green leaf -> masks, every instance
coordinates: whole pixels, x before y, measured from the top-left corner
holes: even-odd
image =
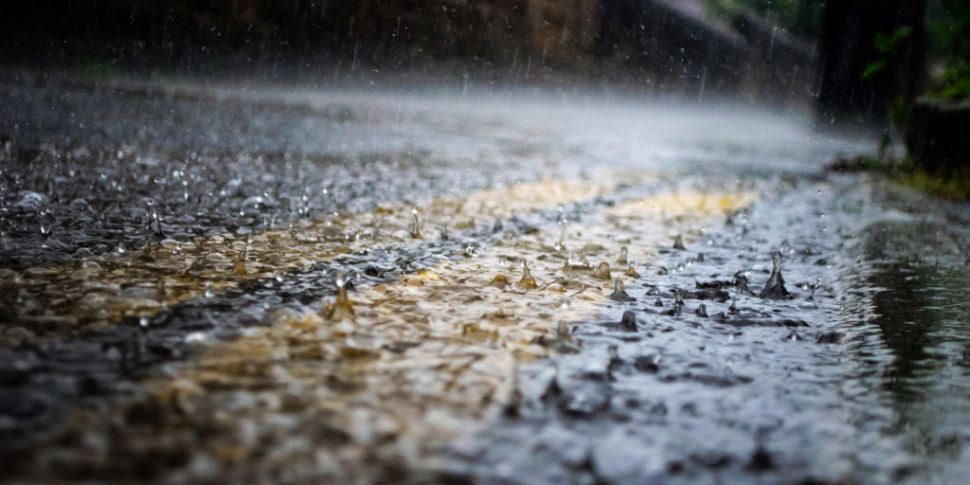
[[[862,79],[870,79],[886,69],[888,65],[888,61],[884,59],[879,59],[868,64],[865,68],[862,74]]]

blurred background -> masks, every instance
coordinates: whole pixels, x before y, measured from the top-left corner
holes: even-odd
[[[4,64],[67,68],[98,76],[129,69],[152,73],[239,74],[255,77],[334,82],[383,81],[408,75],[417,82],[533,83],[566,86],[622,86],[657,96],[731,99],[785,107],[816,108],[825,123],[868,126],[888,124],[893,104],[910,105],[918,95],[929,92],[950,99],[964,99],[970,91],[967,62],[970,57],[970,2],[951,0],[826,1],[820,0],[275,0],[59,0],[41,2],[7,1],[0,9],[1,48]]]

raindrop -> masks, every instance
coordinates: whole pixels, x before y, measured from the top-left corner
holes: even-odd
[[[625,275],[632,278],[639,278],[640,274],[636,271],[634,263],[630,263],[626,271],[625,270]]]
[[[675,241],[673,245],[673,249],[678,250],[686,250],[682,234],[678,234],[675,239]]]
[[[610,299],[615,301],[626,302],[635,301],[635,298],[631,297],[625,290],[623,282],[621,279],[617,278],[614,283],[614,292],[610,295]]]
[[[703,318],[708,318],[708,314],[707,312],[706,305],[702,303],[701,303],[695,312],[695,314]]]
[[[559,225],[560,229],[559,239],[553,249],[558,253],[564,253],[566,250],[565,242],[566,234],[566,228],[567,220],[562,212],[562,208],[561,206],[558,208],[560,213],[557,223]]]
[[[751,293],[751,290],[749,289],[747,276],[742,270],[734,274],[734,283],[736,288],[740,291],[746,293]]]
[[[620,254],[616,261],[619,265],[624,265],[628,264],[628,249],[626,246],[622,246],[620,250]]]
[[[774,251],[771,255],[772,270],[768,281],[765,286],[759,294],[761,298],[779,299],[788,298],[790,294],[785,287],[783,277],[781,272],[782,256],[779,251]]]
[[[527,261],[523,259],[522,262],[523,273],[522,277],[519,281],[516,286],[521,289],[534,289],[538,288],[538,284],[535,278],[532,276],[528,266]]]
[[[342,271],[338,271],[335,277],[335,284],[337,287],[337,295],[335,301],[324,308],[323,314],[326,319],[332,321],[340,321],[348,318],[355,321],[355,312],[351,301],[347,293],[346,282],[346,273]]]
[[[244,249],[240,254],[237,260],[234,265],[234,273],[238,275],[247,275],[247,270],[246,263],[248,259],[248,253],[250,248],[247,236],[247,243]]]
[[[159,240],[166,239],[166,237],[163,231],[161,223],[162,221],[157,212],[153,211],[151,216],[150,229],[154,237]]]
[[[566,322],[558,322],[556,329],[556,338],[563,341],[567,341],[571,340],[571,335],[570,330]]]
[[[575,253],[571,251],[563,269],[582,270],[587,270],[591,268],[591,264],[584,256],[580,256],[580,258],[576,258]]]
[[[632,331],[637,331],[637,320],[635,314],[632,310],[628,310],[623,313],[619,323],[620,327],[625,330]]]
[[[508,280],[506,276],[502,274],[498,274],[500,275],[495,276],[492,281],[488,285],[488,286],[497,288],[501,289],[505,289],[508,285]]]
[[[416,209],[412,209],[412,218],[410,228],[410,237],[413,239],[424,239],[420,231],[421,222],[419,213]]]
[[[599,264],[594,275],[595,278],[608,281],[612,279],[610,271],[610,264],[604,261]]]

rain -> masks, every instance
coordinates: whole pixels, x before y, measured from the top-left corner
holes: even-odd
[[[822,0],[318,0],[206,2],[141,0],[14,2],[0,6],[0,339],[0,483],[963,483],[970,472],[970,150],[970,7],[951,0],[826,1]]]

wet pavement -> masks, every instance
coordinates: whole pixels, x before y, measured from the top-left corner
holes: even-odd
[[[739,107],[640,100],[619,94],[460,86],[451,91],[365,90],[128,79],[100,80],[5,71],[0,88],[0,450],[11,464],[4,480],[22,482],[64,479],[182,481],[478,481],[486,483],[689,482],[959,482],[970,470],[970,336],[966,298],[970,212],[965,205],[939,201],[872,176],[828,173],[822,167],[838,155],[872,150],[870,143],[813,134],[798,117]]]

